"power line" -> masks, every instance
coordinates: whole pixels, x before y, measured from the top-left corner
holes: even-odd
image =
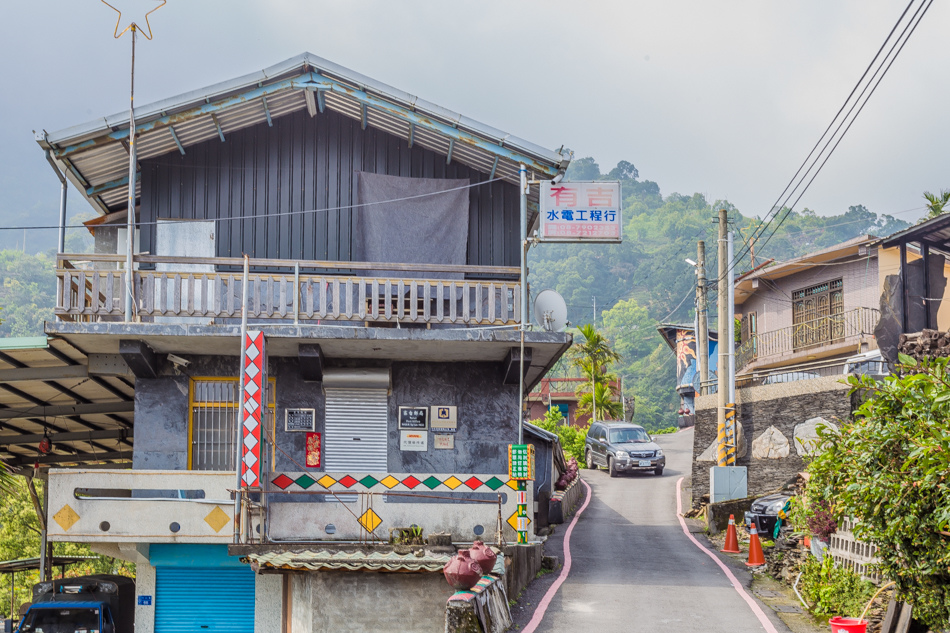
[[[327,208],[277,212],[263,215],[246,215],[221,218],[206,218],[207,221],[214,221],[218,222],[244,220],[256,220],[265,221],[279,217],[355,209],[370,206],[407,201],[444,194],[485,185],[502,180],[502,178],[495,178],[481,182],[473,183],[439,191],[413,195],[395,199],[360,203]],[[188,223],[194,222],[195,219],[174,218],[151,221],[135,222],[136,227],[148,226],[161,224]],[[40,226],[0,227],[2,231],[17,230],[45,230],[60,229],[59,225],[53,226]],[[82,225],[70,225],[65,228],[87,228]],[[122,229],[124,225],[113,225]]]
[[[794,207],[805,193],[849,130],[851,126],[884,77],[923,17],[933,0],[924,0],[892,45],[871,77],[845,115],[841,116],[890,41],[916,0],[910,0],[872,60],[831,122],[778,198],[772,208],[751,236],[750,241],[754,242],[763,236],[775,220],[779,219],[778,223],[769,235],[762,247],[764,248],[782,225]],[[728,268],[730,270],[746,255],[748,248],[738,254]],[[820,159],[846,122],[848,124],[823,159]],[[786,203],[804,183],[806,183],[791,206]],[[887,60],[900,42],[900,46],[889,62]],[[817,167],[809,180],[807,176]],[[836,127],[829,137],[828,132],[834,127]],[[863,98],[870,86],[872,90]],[[815,155],[815,151],[820,145],[821,149]],[[877,77],[883,67],[884,72]]]

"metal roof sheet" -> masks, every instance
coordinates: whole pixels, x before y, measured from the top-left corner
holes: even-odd
[[[369,571],[436,572],[441,571],[446,563],[451,559],[451,555],[424,550],[422,557],[414,554],[399,554],[394,551],[385,552],[377,551],[308,550],[256,553],[248,554],[247,558],[260,566],[281,569],[334,570]]]
[[[310,107],[314,116],[319,105],[361,121],[365,113],[366,124],[445,155],[453,145],[451,158],[483,172],[489,172],[517,184],[519,161],[540,177],[552,177],[567,168],[573,153],[565,148],[551,151],[306,52],[263,70],[135,108],[137,159],[143,160],[179,150],[172,130],[184,148],[219,136],[218,125],[226,139],[229,132],[266,122],[268,110],[272,119]],[[44,150],[49,150],[60,167],[94,207],[105,213],[124,208],[127,199],[129,115],[124,111],[55,132],[38,134],[36,140]]]

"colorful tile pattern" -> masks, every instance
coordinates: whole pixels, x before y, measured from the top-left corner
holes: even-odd
[[[250,487],[260,486],[260,479],[262,412],[264,407],[265,339],[262,331],[248,331],[245,338],[242,353],[243,407],[242,409],[243,437],[242,480],[244,485]]]
[[[495,492],[506,486],[514,490],[518,490],[518,482],[501,475],[497,476],[481,475],[428,475],[422,478],[411,475],[401,475],[387,474],[381,477],[375,474],[356,473],[343,475],[337,479],[327,473],[317,478],[318,473],[297,473],[276,473],[271,480],[272,485],[281,490],[292,488],[307,490],[317,485],[327,490],[380,491],[391,490],[395,492],[402,490],[410,491],[422,487],[431,491],[444,490],[454,491],[462,487],[467,492]]]
[[[370,508],[360,516],[358,520],[362,527],[369,532],[373,532],[383,521],[374,511],[372,508]]]

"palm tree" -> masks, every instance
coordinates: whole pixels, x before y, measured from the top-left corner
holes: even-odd
[[[577,413],[582,415],[589,413],[593,413],[599,410],[604,418],[621,419],[623,415],[623,404],[615,399],[616,393],[610,383],[597,382],[594,386],[593,390],[581,394],[578,399]]]
[[[923,195],[927,201],[928,215],[931,218],[936,217],[944,213],[944,208],[950,201],[950,190],[941,190],[941,192],[937,195],[925,191]]]
[[[578,328],[580,335],[584,338],[583,342],[576,342],[569,352],[572,360],[571,365],[579,369],[587,381],[580,389],[591,389],[586,395],[596,394],[599,387],[608,387],[610,380],[606,373],[607,368],[613,363],[620,360],[620,356],[613,350],[605,337],[591,324],[586,324]],[[596,421],[600,398],[591,396],[590,406],[591,406],[592,421]],[[608,391],[612,394],[612,387],[604,392],[606,396]]]

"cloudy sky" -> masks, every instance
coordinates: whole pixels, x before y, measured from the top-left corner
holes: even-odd
[[[150,18],[156,39],[138,45],[136,102],[143,104],[260,69],[307,51],[554,150],[563,144],[609,168],[622,158],[636,164],[642,177],[658,182],[664,194],[702,192],[712,199],[728,199],[747,215],[765,214],[846,97],[906,5],[906,0],[799,0],[795,2],[703,0],[548,2],[456,1],[172,0]],[[0,222],[56,221],[59,184],[33,140],[33,130],[56,130],[125,109],[128,99],[129,38],[112,39],[115,14],[97,0],[46,0],[7,4],[0,25],[5,87],[0,96]],[[920,217],[923,191],[949,188],[950,84],[946,79],[950,50],[945,37],[950,11],[948,3],[936,2],[841,146],[800,203],[822,214],[842,213],[855,203],[906,219]],[[154,0],[118,0],[113,3],[140,17]],[[87,210],[74,194],[70,211]]]

